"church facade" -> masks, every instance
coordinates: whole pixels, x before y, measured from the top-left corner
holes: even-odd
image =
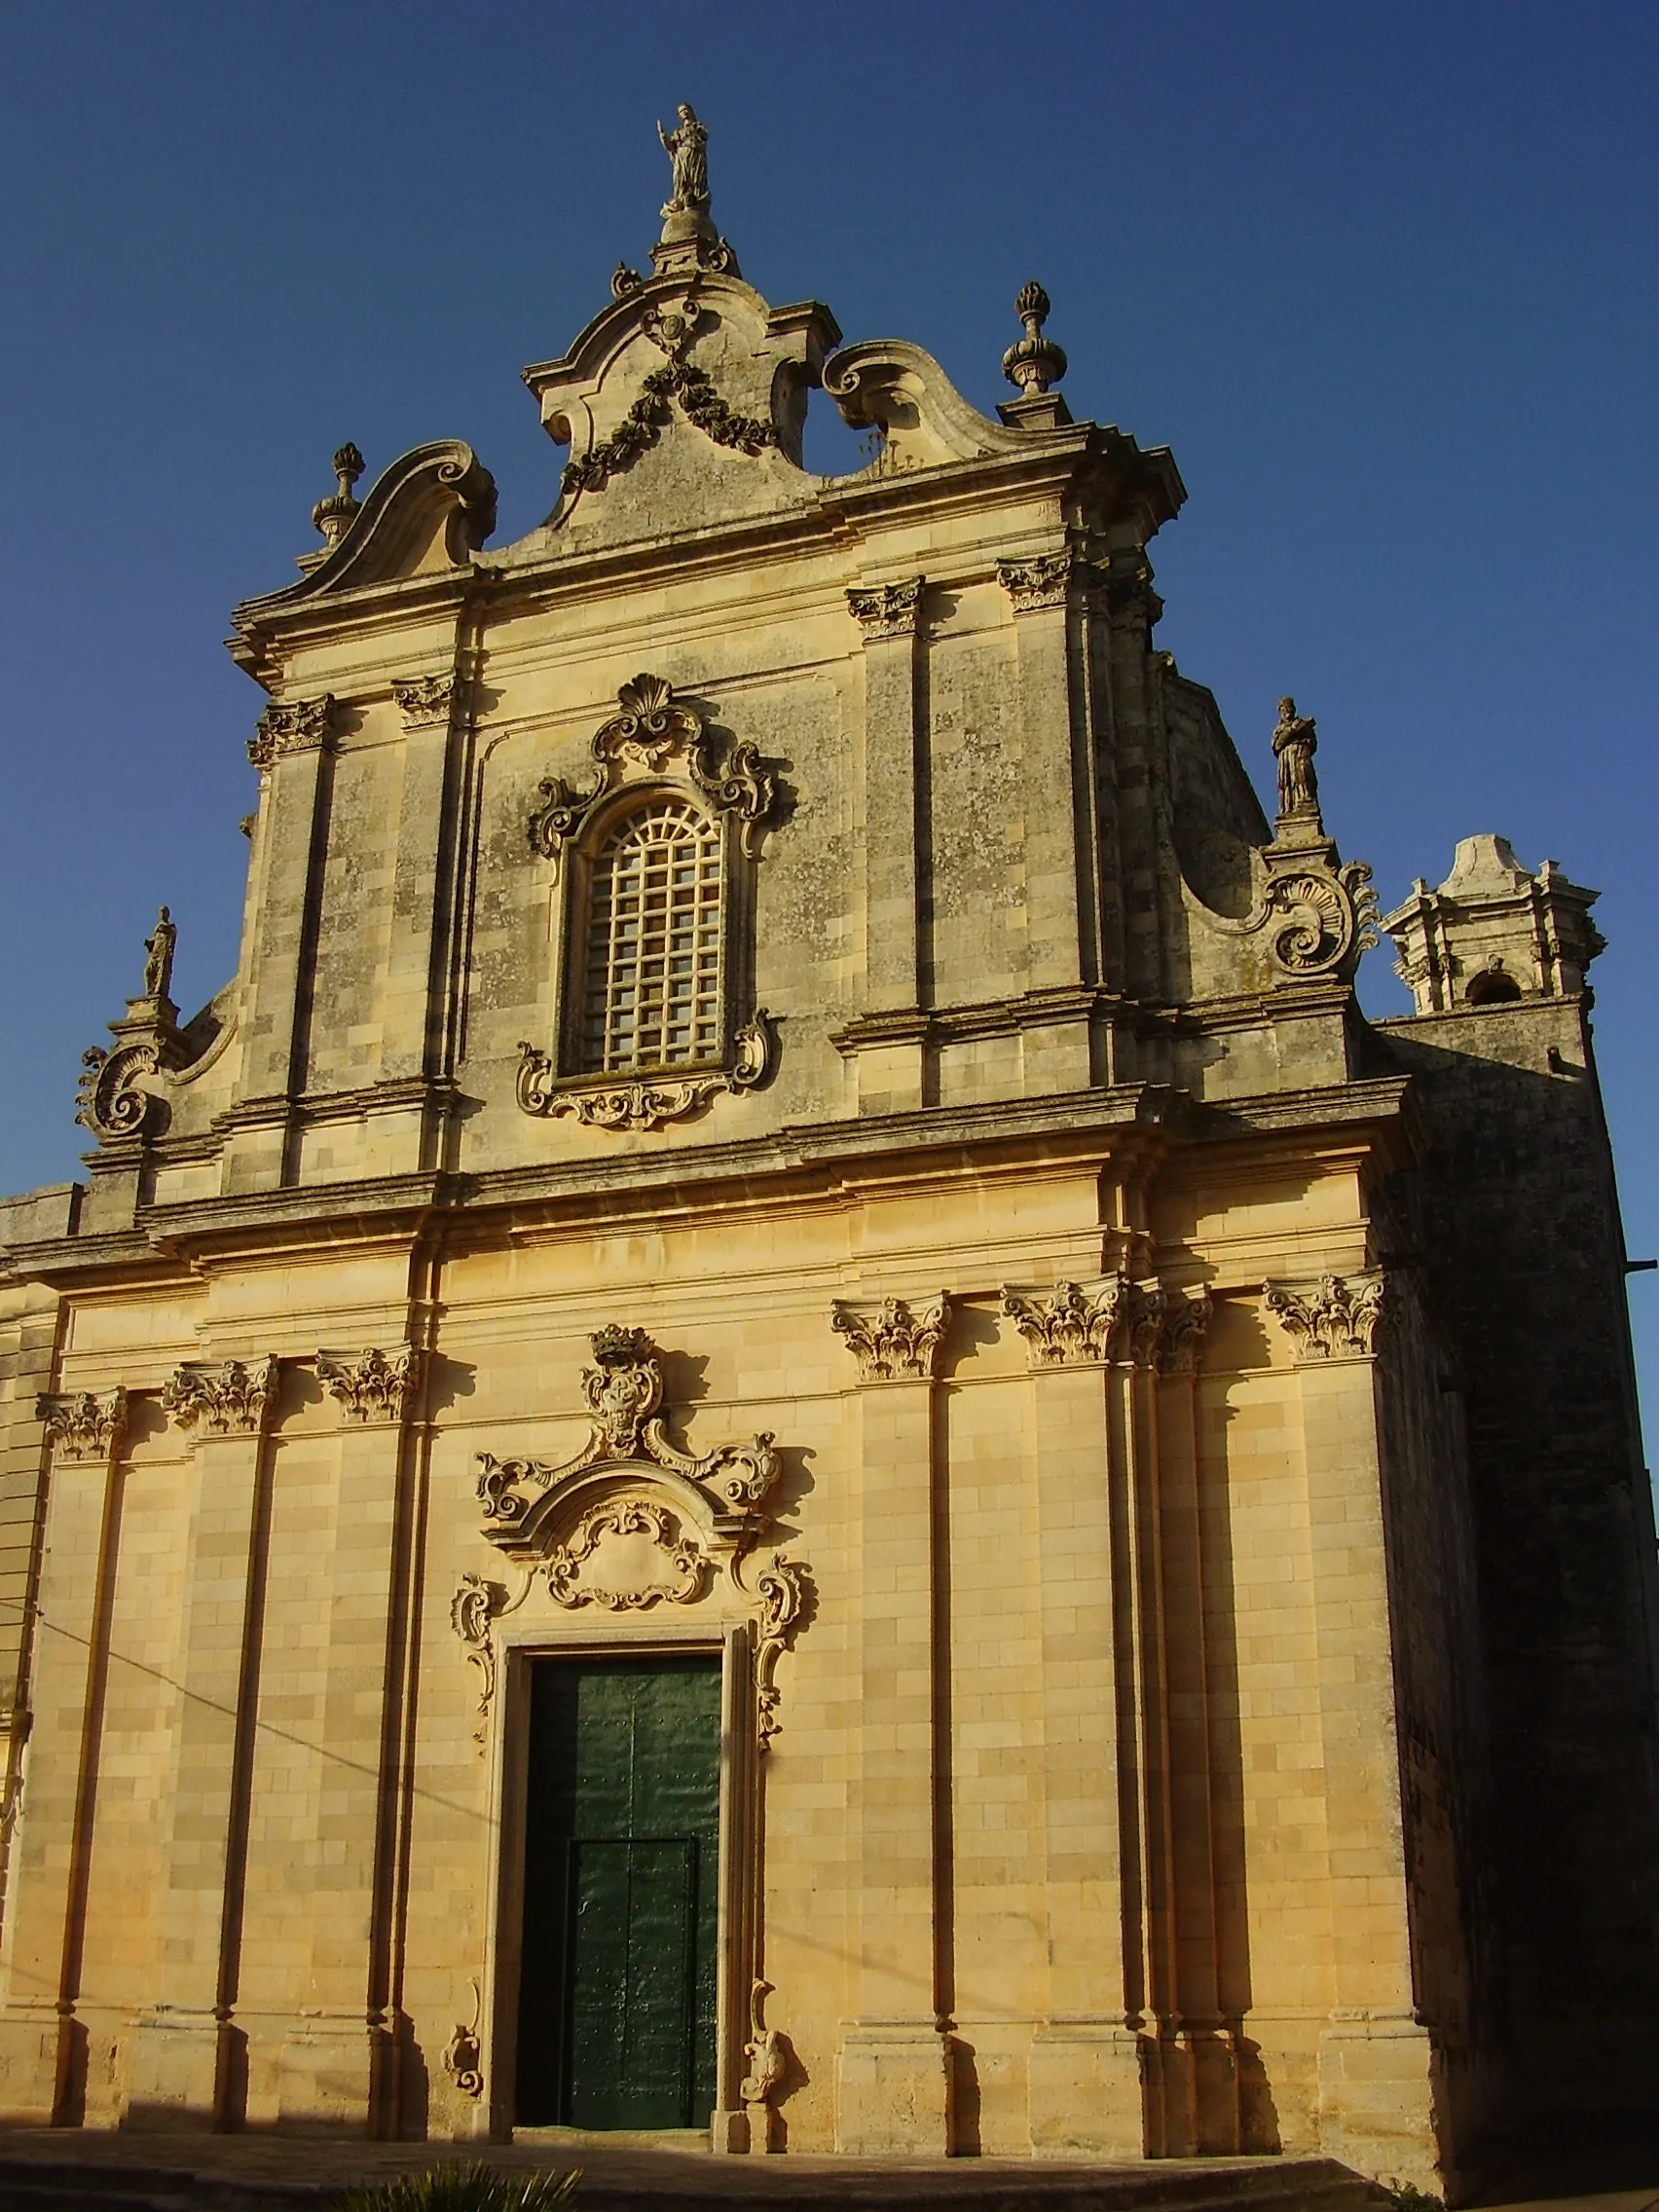
[[[1519,2118],[1633,2114],[1659,2102],[1654,1542],[1623,1302],[1624,1249],[1587,1028],[1594,893],[1481,835],[1386,917],[1321,818],[1312,720],[1280,703],[1270,820],[1208,694],[1158,648],[1150,541],[1185,498],[1171,454],[1068,413],[1041,288],[1025,288],[998,421],[906,342],[846,344],[822,304],[767,305],[710,220],[703,127],[682,109],[661,241],[570,348],[524,377],[569,464],[546,526],[493,547],[495,485],[464,444],[417,448],[372,486],[347,447],[300,581],[238,608],[234,652],[262,689],[245,921],[235,978],[187,1022],[169,998],[173,924],[163,913],[137,996],[82,1071],[87,1180],[0,1204],[7,1793],[0,1961],[0,2119],[81,2126],[323,2127],[461,2139],[536,2126],[697,2128],[720,2151],[1100,2157],[1324,2151],[1368,2173],[1452,2191]],[[801,466],[808,391],[871,435],[868,466],[830,480]],[[1352,975],[1381,927],[1393,937],[1417,1011],[1367,1022]]]

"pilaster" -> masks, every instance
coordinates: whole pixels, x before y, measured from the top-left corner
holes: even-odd
[[[1091,774],[1079,719],[1081,678],[1074,683],[1071,610],[1078,567],[1069,548],[1028,560],[999,559],[997,571],[1014,611],[1022,778],[1026,800],[1023,829],[1027,991],[1071,990],[1097,980],[1085,957],[1085,940],[1093,935],[1091,917],[1085,914],[1086,879],[1080,866],[1086,829],[1092,842]],[[1026,1026],[1022,1036],[1022,1070],[1027,1093],[1083,1089],[1090,1081],[1089,1025],[1075,1018],[1060,1024]]]
[[[30,1686],[35,1734],[23,1772],[29,1817],[20,1826],[8,1884],[3,2009],[0,2013],[0,2109],[12,2123],[77,2124],[84,2109],[87,2032],[77,2013],[108,1657],[108,1633],[121,1512],[121,1449],[128,1409],[124,1391],[41,1396],[36,1409],[52,1453]]]
[[[392,1796],[390,1711],[401,1476],[407,1422],[418,1402],[421,1356],[406,1345],[387,1355],[376,1346],[349,1356],[317,1355],[318,1378],[341,1410],[338,1471],[330,1530],[332,1557],[353,1567],[327,1579],[327,1632],[320,1654],[320,1689],[306,1735],[317,1746],[305,1775],[283,1769],[288,1788],[304,1783],[309,1816],[300,1854],[313,1905],[308,1916],[309,1964],[277,2066],[277,2123],[374,2129],[383,2122],[378,2094],[388,2047],[384,1912]]]
[[[927,742],[921,697],[924,578],[848,590],[848,606],[862,632],[865,658],[864,850],[866,929],[864,1013],[879,1016],[912,1014],[926,1003],[928,984],[920,866],[926,848],[918,788]],[[860,1108],[873,1113],[902,1110],[925,1103],[925,1045],[918,1029],[895,1025],[891,1033],[873,1038],[857,1054]]]
[[[1302,1407],[1316,1646],[1315,1669],[1325,1789],[1332,1951],[1330,2008],[1318,2053],[1320,2149],[1364,2171],[1390,2174],[1439,2194],[1434,2123],[1437,2055],[1415,2011],[1379,1448],[1376,1344],[1384,1313],[1385,1278],[1376,1272],[1346,1278],[1326,1274],[1313,1284],[1266,1284],[1263,1303],[1292,1340]]]
[[[248,941],[248,990],[243,1012],[243,1055],[238,1105],[254,1111],[237,1114],[232,1188],[242,1189],[280,1179],[287,1139],[286,1100],[305,1084],[304,964],[313,957],[313,881],[321,863],[320,841],[325,830],[327,749],[334,719],[334,701],[331,695],[315,700],[296,700],[268,708],[247,749],[262,780],[256,857],[258,883],[249,887],[260,916],[257,934]]]
[[[162,1408],[191,1434],[194,1450],[172,1764],[166,1794],[169,1815],[159,1913],[163,1934],[157,2003],[134,2031],[129,2125],[157,2127],[235,2125],[245,2095],[245,2037],[235,2025],[258,1671],[270,1476],[267,1439],[276,1395],[277,1361],[269,1358],[181,1367],[163,1389]]]
[[[1127,1281],[1114,1276],[1040,1290],[1005,1287],[1002,1306],[1027,1343],[1033,1393],[1039,1555],[1049,2009],[1034,2031],[1028,2065],[1029,2128],[1034,2153],[1139,2158],[1145,2144],[1141,2046],[1125,1986],[1124,1913],[1133,1907],[1121,1851],[1120,1756],[1113,1585],[1111,1357],[1128,1300]]]
[[[843,2024],[837,2057],[836,2146],[855,2156],[947,2155],[953,2147],[953,2057],[939,2005],[940,1881],[938,1789],[934,1370],[947,1319],[943,1295],[921,1310],[894,1298],[876,1305],[836,1301],[830,1318],[858,1360],[861,1450],[859,1526],[861,1751],[856,1799],[858,1889],[857,2015]]]

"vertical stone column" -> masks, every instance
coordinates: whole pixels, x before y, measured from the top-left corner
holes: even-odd
[[[929,994],[923,914],[926,833],[918,789],[927,741],[917,696],[924,578],[847,591],[848,607],[862,629],[865,649],[864,839],[866,920],[864,1010],[866,1018],[858,1055],[860,1104],[867,1111],[901,1110],[925,1103],[924,1024],[917,1017]]]
[[[267,1436],[277,1389],[277,1361],[269,1358],[178,1369],[162,1393],[163,1409],[192,1433],[195,1450],[168,1805],[158,2002],[135,2029],[129,2124],[154,2127],[234,2125],[244,2094],[243,2040],[234,2026],[258,1674],[269,1484]]]
[[[292,2021],[282,2045],[277,2083],[278,2121],[367,2128],[376,2123],[381,2066],[388,2046],[382,1885],[386,1878],[392,1806],[387,1736],[401,1464],[405,1423],[419,1382],[420,1355],[406,1345],[388,1355],[374,1346],[354,1357],[316,1356],[319,1379],[343,1408],[321,1705],[314,1731],[320,1770],[311,1777],[312,1831],[305,1848],[310,1957],[301,2015]]]
[[[1026,794],[1023,832],[1028,993],[1069,993],[1070,1006],[1056,1006],[1053,1022],[1028,1021],[1023,1032],[1022,1054],[1027,1091],[1061,1091],[1085,1088],[1091,1082],[1088,1012],[1076,994],[1098,979],[1084,947],[1093,940],[1092,868],[1082,864],[1094,839],[1092,770],[1077,728],[1070,610],[1075,566],[1070,549],[1030,559],[998,561],[998,573],[1014,608],[1017,654],[1023,788]]]
[[[1126,1922],[1138,1912],[1138,1885],[1126,1881],[1122,1837],[1127,1809],[1120,1799],[1120,1653],[1117,1647],[1112,1481],[1112,1356],[1127,1309],[1131,1286],[1113,1275],[1084,1284],[1063,1280],[1049,1290],[1005,1287],[1002,1306],[1027,1343],[1035,1398],[1036,1495],[1040,1547],[1040,1629],[1050,1994],[1048,2011],[1034,2031],[1028,2076],[1030,2140],[1036,2153],[1139,2157],[1146,2147],[1138,2009],[1125,1982]]]
[[[1294,1345],[1302,1404],[1316,1646],[1315,1673],[1324,1769],[1332,1938],[1331,2010],[1319,2046],[1320,2148],[1345,2162],[1439,2191],[1433,2120],[1436,2062],[1429,2035],[1415,2017],[1379,1439],[1375,1345],[1383,1306],[1385,1277],[1377,1272],[1346,1279],[1327,1274],[1314,1285],[1266,1284],[1263,1298]]]
[[[37,1409],[52,1449],[44,1555],[35,1611],[29,1695],[36,1729],[27,1766],[27,1817],[17,1832],[7,1884],[4,2005],[0,2014],[0,2108],[12,2122],[73,2124],[80,2119],[85,2033],[76,2018],[84,1914],[97,1780],[108,1632],[120,1514],[120,1452],[128,1401],[120,1390],[40,1398]]]
[[[837,2057],[836,2148],[856,2156],[946,2155],[953,2147],[952,2050],[939,2008],[940,1881],[936,1691],[934,1366],[946,1322],[943,1295],[921,1312],[893,1298],[877,1306],[835,1302],[831,1322],[858,1359],[861,1392],[858,1786],[852,1813],[857,1828],[858,1912],[857,2016],[844,2024]]]

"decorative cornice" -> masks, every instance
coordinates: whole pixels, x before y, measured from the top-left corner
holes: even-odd
[[[64,1458],[77,1460],[113,1458],[126,1421],[128,1403],[126,1391],[119,1387],[101,1394],[88,1392],[38,1396],[36,1406],[37,1418],[43,1421],[55,1452]]]
[[[202,1435],[257,1435],[265,1430],[275,1404],[278,1378],[278,1360],[273,1355],[250,1364],[233,1358],[213,1367],[181,1366],[162,1387],[161,1406],[178,1424]]]
[[[874,641],[913,636],[918,628],[925,579],[919,576],[909,581],[847,589],[845,594],[850,612],[860,625],[866,644]]]
[[[377,1347],[369,1347],[354,1359],[316,1352],[316,1372],[325,1388],[358,1420],[401,1421],[409,1398],[419,1381],[423,1354],[408,1345],[397,1347],[389,1356]]]
[[[1022,559],[998,558],[997,565],[999,581],[1010,596],[1015,613],[1065,606],[1074,574],[1081,567],[1070,547],[1052,553]]]
[[[436,725],[448,725],[457,694],[457,679],[454,671],[407,679],[394,679],[392,684],[393,696],[408,729]]]
[[[1329,1273],[1320,1277],[1315,1287],[1305,1291],[1270,1282],[1264,1285],[1264,1303],[1292,1339],[1299,1362],[1371,1356],[1384,1303],[1386,1277],[1379,1272],[1351,1281]]]
[[[934,1375],[937,1354],[947,1325],[948,1298],[941,1292],[936,1302],[916,1312],[903,1299],[888,1298],[874,1305],[836,1300],[831,1304],[830,1326],[846,1343],[858,1361],[861,1382],[928,1380]]]
[[[326,742],[332,723],[335,703],[333,694],[326,694],[315,700],[299,700],[267,706],[254,736],[247,741],[248,759],[262,771],[269,769],[276,757],[290,753],[318,747]]]
[[[761,1085],[771,1070],[773,1047],[767,1012],[762,1008],[734,1033],[731,1063],[723,1068],[679,1076],[629,1077],[612,1075],[560,1078],[554,1055],[523,1040],[515,1093],[522,1112],[537,1116],[571,1114],[581,1125],[615,1130],[650,1129],[696,1114],[721,1093],[741,1094]]]

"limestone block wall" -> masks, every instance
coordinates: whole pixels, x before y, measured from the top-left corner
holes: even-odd
[[[1379,1024],[1378,1051],[1413,1076],[1428,1131],[1420,1166],[1401,1179],[1396,1200],[1427,1292],[1451,1321],[1457,1348],[1452,1381],[1465,1410],[1494,1797],[1493,1892],[1487,1903],[1526,2110],[1535,2125],[1554,2116],[1650,2111],[1659,2096],[1645,2023],[1659,2000],[1654,1903],[1659,1853],[1659,1788],[1652,1759],[1657,1621],[1651,1489],[1641,1459],[1622,1281],[1624,1249],[1583,998],[1532,999]]]
[[[113,2124],[336,2123],[461,2137],[509,2126],[522,1820],[523,1667],[537,1650],[704,1648],[724,1652],[735,1761],[728,1773],[721,2102],[727,2138],[804,2149],[1133,2154],[1327,2148],[1374,2170],[1434,2178],[1431,2035],[1416,2024],[1375,1363],[1363,1335],[1315,1359],[1264,1302],[1264,1283],[1365,1267],[1356,1176],[1293,1165],[1244,1184],[1191,1164],[1158,1181],[1130,1147],[1120,1164],[1008,1160],[866,1190],[521,1226],[509,1241],[471,1222],[430,1246],[215,1268],[209,1283],[77,1309],[58,1381],[127,1388],[131,1410],[115,1455],[54,1464],[27,1798],[5,1931],[0,2099],[9,2115]],[[488,1537],[477,1456],[558,1465],[582,1444],[588,1336],[609,1319],[649,1332],[677,1451],[771,1430],[781,1463],[763,1543],[732,1562],[673,1485],[657,1488],[711,1561],[700,1596],[639,1607],[567,1604]],[[762,1973],[791,2058],[770,2117],[739,2096],[748,1978]],[[756,1571],[776,1552],[800,1566],[799,1607],[762,1667],[766,1614]],[[424,1337],[392,1383],[368,1360]],[[898,1298],[886,1367],[866,1349]]]

